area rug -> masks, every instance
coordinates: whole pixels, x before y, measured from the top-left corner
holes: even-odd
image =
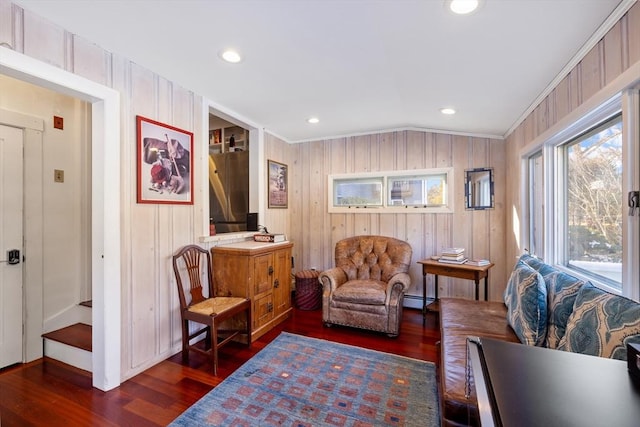
[[[433,363],[337,343],[282,332],[277,338],[172,422],[170,426],[275,426],[279,425],[299,427],[308,426],[440,426],[440,421],[435,370]]]

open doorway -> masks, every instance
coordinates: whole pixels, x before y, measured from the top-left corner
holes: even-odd
[[[120,180],[118,174],[109,173],[120,168],[120,109],[119,92],[58,68],[0,46],[0,74],[37,85],[84,101],[91,105],[91,183],[90,187],[91,201],[91,248],[90,253],[93,338],[92,343],[93,386],[105,391],[117,387],[120,383],[120,235]],[[26,299],[32,304],[42,307],[43,283],[26,283],[24,289]],[[38,335],[42,328],[42,314],[34,308],[31,316],[26,316],[24,333]],[[26,340],[25,362],[42,356],[42,341]]]

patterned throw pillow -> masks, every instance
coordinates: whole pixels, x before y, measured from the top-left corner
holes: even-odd
[[[541,259],[531,255],[525,253],[525,254],[521,255],[520,260],[525,263],[530,267],[540,273],[543,277],[546,275],[557,271],[555,268],[548,264],[544,263]]]
[[[626,360],[626,343],[640,343],[640,304],[627,298],[604,291],[587,282],[583,285],[578,294],[574,305],[574,309],[568,321],[565,335],[560,342],[558,349],[585,354],[616,359]]]
[[[518,261],[510,277],[505,291],[504,300],[508,310],[507,315],[508,322],[522,343],[529,345],[543,346],[545,340],[547,327],[547,296],[545,283],[541,275],[522,261]]]
[[[584,284],[583,281],[563,272],[558,271],[554,271],[542,276],[546,284],[548,299],[548,314],[547,335],[545,345],[546,347],[555,349],[558,347],[560,340],[564,337],[568,320],[573,311],[575,301],[579,291]]]

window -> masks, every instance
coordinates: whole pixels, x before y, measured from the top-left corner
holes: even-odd
[[[330,175],[329,180],[329,212],[333,213],[342,212],[355,212],[349,209],[380,209],[378,213],[407,213],[408,208],[415,212],[453,212],[452,200],[449,198],[448,189],[452,184],[453,168],[444,169],[433,169]]]
[[[372,178],[349,179],[339,179],[335,181],[334,204],[334,206],[352,206],[356,207],[377,206],[382,206],[382,198],[383,194],[382,189],[383,185],[383,181],[382,177],[370,177]]]
[[[622,116],[618,115],[584,134],[561,146],[559,151],[562,158],[565,191],[563,192],[564,228],[566,232],[566,244],[562,258],[567,267],[579,270],[619,290],[622,283],[622,208],[623,204],[622,175]]]

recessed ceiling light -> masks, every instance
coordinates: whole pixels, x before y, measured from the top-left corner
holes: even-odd
[[[237,63],[241,61],[242,59],[240,55],[237,51],[230,49],[228,49],[221,52],[220,57],[227,62],[232,63]]]
[[[315,124],[319,123],[319,119],[316,117],[311,117],[307,119],[307,122],[311,124]]]
[[[480,4],[480,0],[447,0],[445,3],[450,10],[454,13],[459,14],[468,14],[474,11],[478,8]]]
[[[452,108],[443,108],[439,111],[443,114],[448,115],[452,115],[456,113],[456,110]]]

